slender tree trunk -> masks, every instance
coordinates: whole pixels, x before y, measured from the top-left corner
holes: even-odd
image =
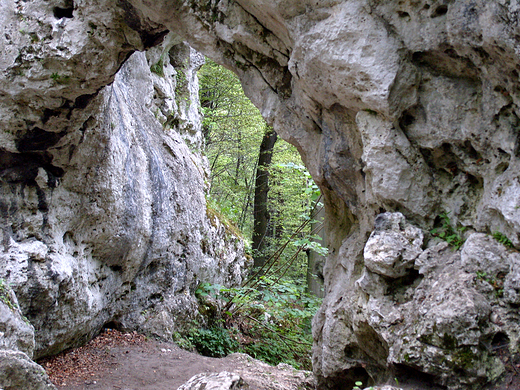
[[[253,214],[254,218],[253,235],[253,250],[254,266],[259,267],[264,265],[267,259],[266,246],[266,237],[268,232],[269,220],[268,198],[269,186],[269,175],[268,168],[271,163],[273,151],[277,138],[277,133],[271,128],[267,128],[264,134],[260,148],[256,173],[254,203],[254,207]]]
[[[322,298],[324,297],[323,284],[323,269],[325,261],[325,257],[311,250],[307,250],[307,257],[308,261],[307,266],[307,273],[306,278],[308,291],[318,297]],[[325,212],[323,208],[314,217],[315,222],[311,222],[311,232],[318,226],[323,223]],[[326,234],[324,229],[321,229],[318,234],[322,239],[321,244],[326,247]]]

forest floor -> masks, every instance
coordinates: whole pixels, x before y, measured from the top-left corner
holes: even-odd
[[[237,373],[255,390],[279,390],[314,389],[315,384],[311,372],[299,371],[286,364],[281,364],[275,367],[267,365],[244,354],[232,354],[224,358],[211,358],[181,349],[176,344],[163,342],[148,338],[135,332],[127,333],[108,329],[82,347],[63,352],[58,355],[38,361],[45,369],[51,380],[59,390],[175,390],[195,375],[202,373],[227,371]],[[514,359],[509,356],[501,356],[507,372],[501,384],[485,388],[496,390],[520,390],[520,361],[518,356]],[[400,387],[406,390],[439,389],[418,378],[401,377]]]
[[[56,356],[38,361],[45,369],[51,380],[59,390],[175,390],[195,375],[204,372],[216,372],[227,371],[237,373],[250,385],[251,389],[276,389],[285,390],[305,388],[302,384],[308,385],[309,390],[314,388],[312,374],[308,372],[298,371],[287,365],[271,366],[255,360],[244,354],[232,354],[224,358],[211,358],[181,349],[176,344],[157,341],[136,333],[122,333],[116,330],[106,330],[83,347],[63,352]]]

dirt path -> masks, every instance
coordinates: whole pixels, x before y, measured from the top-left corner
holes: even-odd
[[[198,373],[229,371],[239,374],[250,386],[250,390],[302,390],[315,388],[314,380],[310,372],[298,371],[287,365],[281,364],[275,368],[243,354],[233,354],[223,358],[211,358],[183,350],[174,344],[155,341],[136,333],[122,333],[115,330],[107,330],[83,347],[62,353],[54,357],[39,361],[59,390],[175,390]],[[501,356],[506,365],[507,372],[502,385],[487,387],[494,390],[520,390],[520,361],[513,359],[509,356]],[[431,390],[439,388],[415,377],[399,376],[400,388],[407,390]]]
[[[164,343],[148,339],[136,333],[125,334],[114,330],[107,330],[83,347],[63,353],[51,358],[38,361],[46,370],[49,376],[59,390],[175,390],[195,375],[204,372],[214,372],[229,371],[237,373],[254,389],[288,390],[306,388],[301,385],[307,383],[309,389],[313,388],[313,379],[309,373],[298,371],[287,365],[271,366],[254,360],[243,354],[234,354],[224,358],[210,358],[183,350],[172,343]]]

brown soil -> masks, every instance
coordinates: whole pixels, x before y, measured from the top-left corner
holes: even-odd
[[[237,373],[250,385],[251,389],[278,389],[282,390],[314,388],[312,376],[307,372],[298,371],[287,365],[273,367],[242,354],[233,354],[225,358],[211,358],[183,350],[174,344],[148,339],[144,336],[136,333],[124,333],[114,330],[106,330],[83,347],[65,352],[53,357],[43,359],[38,362],[44,367],[52,382],[61,390],[149,390],[176,389],[195,375],[204,372],[215,372],[228,371]]]
[[[157,341],[136,333],[122,333],[116,330],[107,330],[81,348],[64,352],[54,357],[43,359],[38,362],[44,367],[53,383],[61,390],[175,390],[198,373],[228,371],[238,373],[249,385],[252,390],[278,390],[315,389],[315,384],[310,372],[298,371],[287,365],[273,367],[242,354],[233,354],[223,358],[211,358],[181,349],[176,344]],[[506,373],[499,384],[487,388],[495,390],[520,390],[520,359],[518,355],[513,358],[505,350],[498,353],[506,368]],[[430,389],[437,388],[425,382],[411,378],[400,377],[400,387],[407,390]]]

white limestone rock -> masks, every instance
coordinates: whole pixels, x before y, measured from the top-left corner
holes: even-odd
[[[4,279],[0,279],[0,349],[18,351],[22,352],[30,358],[32,357],[35,343],[34,338],[34,329],[27,319],[23,317],[16,296],[9,285]]]
[[[163,45],[156,50],[163,59],[163,77],[150,71],[156,63],[153,53],[135,53],[122,66],[111,85],[102,89],[81,108],[74,109],[57,145],[36,146],[42,151],[4,152],[3,179],[0,183],[2,215],[3,249],[0,253],[0,277],[12,284],[24,314],[36,330],[35,356],[40,357],[82,344],[98,332],[106,323],[171,339],[171,335],[199,316],[194,291],[200,281],[232,286],[240,284],[247,267],[242,239],[232,234],[206,209],[207,163],[201,155],[192,153],[189,147],[200,148],[202,142],[196,72],[202,63],[201,56],[174,37],[168,37]],[[37,130],[38,138],[25,143],[30,150],[48,132]]]
[[[422,253],[423,235],[422,230],[409,224],[401,213],[385,213],[379,215],[375,221],[375,229],[366,243],[364,250],[364,255],[365,267],[372,272],[388,277],[395,278],[405,276],[408,270],[412,268],[415,260]]]
[[[3,390],[17,390],[21,389],[28,390],[56,390],[56,388],[52,383],[43,368],[34,362],[24,353],[20,351],[8,350],[0,350],[0,385]]]
[[[196,375],[188,380],[185,384],[181,385],[177,390],[200,390],[204,389],[209,390],[232,390],[249,389],[249,385],[243,381],[239,375],[225,371],[218,373],[204,373]]]

